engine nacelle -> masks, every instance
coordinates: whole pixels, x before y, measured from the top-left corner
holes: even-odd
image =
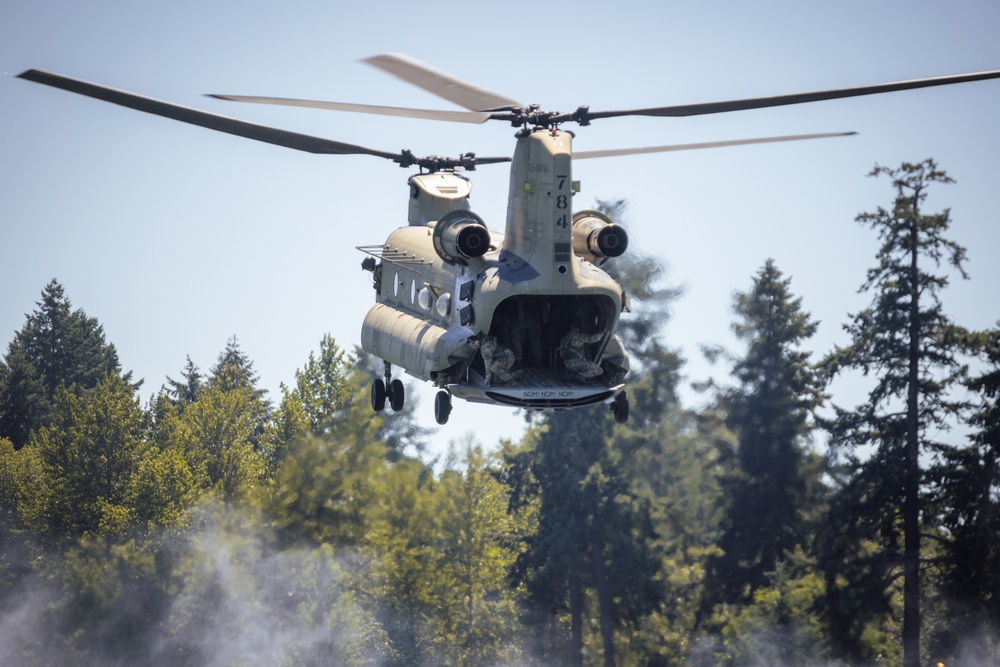
[[[432,237],[435,250],[442,259],[448,262],[459,264],[467,264],[467,260],[480,257],[489,250],[491,241],[489,232],[483,220],[476,214],[468,210],[452,210],[442,216],[435,224]]]
[[[606,215],[597,210],[580,210],[573,215],[572,229],[573,251],[577,256],[597,264],[598,257],[602,259],[617,257],[624,253],[628,245],[628,237],[625,229],[617,225]]]

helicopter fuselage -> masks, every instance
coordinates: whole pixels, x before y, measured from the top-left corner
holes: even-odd
[[[600,231],[616,227],[597,211],[572,212],[571,134],[562,130],[538,129],[519,133],[511,168],[509,199],[505,231],[486,230],[485,223],[469,209],[470,182],[451,171],[411,176],[410,224],[393,232],[383,245],[362,248],[382,260],[375,269],[376,303],[366,316],[362,330],[362,349],[466,400],[533,408],[572,407],[611,400],[623,388],[629,357],[615,332],[623,301],[622,287],[597,264],[605,256],[594,240]],[[487,382],[489,360],[477,351],[477,344],[489,336],[514,355],[516,380]],[[566,354],[582,357],[590,372],[573,371],[567,364]],[[584,343],[572,348],[567,343],[571,330]],[[618,229],[612,239],[624,249],[625,235]]]

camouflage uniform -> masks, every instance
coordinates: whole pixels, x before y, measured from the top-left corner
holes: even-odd
[[[511,350],[500,345],[496,338],[488,335],[483,341],[480,348],[483,357],[486,373],[485,378],[486,384],[490,385],[494,376],[499,382],[510,385],[520,378],[522,371],[510,371],[515,362],[515,355]]]
[[[584,357],[584,345],[598,342],[604,337],[604,333],[585,334],[574,325],[563,338],[560,344],[560,351],[565,367],[582,379],[592,378],[602,374],[603,370],[600,366]]]

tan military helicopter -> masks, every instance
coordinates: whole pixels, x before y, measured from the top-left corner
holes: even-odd
[[[629,404],[625,389],[630,357],[616,333],[621,313],[628,310],[628,296],[601,265],[624,252],[629,242],[623,229],[598,210],[573,210],[572,160],[698,148],[840,136],[853,133],[828,133],[572,153],[573,134],[560,126],[572,122],[584,127],[594,120],[623,116],[689,116],[786,105],[997,78],[1000,70],[797,94],[690,105],[594,112],[584,105],[570,113],[550,112],[481,89],[401,54],[371,57],[366,62],[454,103],[468,111],[425,110],[282,98],[214,95],[223,99],[461,122],[506,121],[518,129],[513,157],[417,157],[409,150],[393,153],[258,125],[42,71],[26,70],[21,78],[207,128],[312,153],[373,155],[419,171],[409,177],[409,224],[391,233],[385,243],[358,248],[369,255],[361,265],[372,272],[377,297],[362,326],[362,348],[384,361],[384,378],[374,379],[371,395],[373,409],[382,412],[387,401],[395,412],[404,407],[404,384],[390,375],[393,364],[439,388],[434,407],[436,422],[447,423],[453,398],[533,409],[567,408],[607,402],[619,423],[628,420]],[[512,162],[505,230],[491,230],[469,206],[471,183],[462,172],[500,162]]]

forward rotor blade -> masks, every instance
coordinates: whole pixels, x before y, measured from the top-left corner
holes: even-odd
[[[779,142],[855,135],[857,132],[842,132],[840,133],[829,133],[781,136],[775,137],[747,139],[652,147],[644,147],[590,151],[573,152],[574,159],[582,159],[608,157],[650,153],[700,149],[752,144]]]
[[[385,54],[368,58],[363,61],[418,87],[471,111],[487,111],[523,106],[520,102],[467,83],[404,54]]]
[[[318,101],[289,98],[233,95],[209,94],[209,97],[230,101],[323,109],[341,111],[454,122],[477,123],[482,123],[490,118],[490,114],[470,111],[456,111],[430,110],[324,101]]]
[[[375,156],[399,162],[405,159],[404,155],[375,150],[360,146],[268,127],[202,111],[60,75],[33,69],[16,75],[20,78],[98,99],[122,106],[214,130],[263,142],[316,154],[362,154]]]
[[[636,115],[651,116],[682,117],[779,106],[860,96],[998,78],[1000,78],[1000,70],[919,79],[830,90],[769,97],[686,105],[616,111],[588,112],[586,118],[591,119]]]

